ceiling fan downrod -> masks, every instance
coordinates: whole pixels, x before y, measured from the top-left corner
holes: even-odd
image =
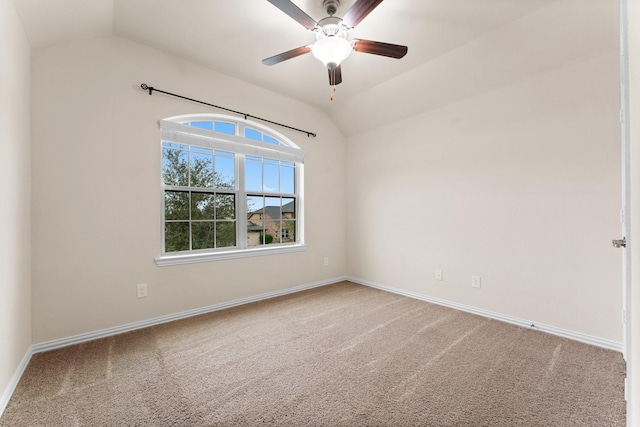
[[[340,4],[340,0],[324,0],[323,3],[323,7],[325,8],[326,12],[329,16],[333,16],[337,11],[338,8]]]

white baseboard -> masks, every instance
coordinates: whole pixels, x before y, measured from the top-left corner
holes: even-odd
[[[177,313],[141,321],[64,338],[45,342],[33,345],[32,350],[33,354],[52,350],[97,339],[115,335],[160,324],[183,319],[195,316],[241,305],[269,299],[335,283],[346,280],[345,276],[330,279],[253,296]]]
[[[346,280],[345,276],[321,281],[249,297],[173,314],[96,331],[32,345],[28,350],[6,389],[0,398],[0,418],[4,412],[31,358],[35,354],[89,341],[173,321],[254,302],[265,300],[335,283]]]
[[[370,287],[478,315],[524,327],[531,328],[588,344],[612,350],[622,352],[622,347],[621,343],[534,322],[527,320],[432,297],[353,277],[344,276],[249,297],[182,312],[87,333],[41,343],[33,345],[29,348],[11,381],[0,398],[0,418],[4,412],[9,401],[33,354],[39,353],[139,329],[233,307],[286,295],[347,280]]]
[[[3,393],[0,397],[0,416],[1,418],[24,372],[33,354],[33,346],[30,346],[17,369],[12,378],[10,382]]]
[[[592,336],[540,323],[482,309],[428,296],[377,283],[354,277],[346,277],[346,279],[355,283],[390,292],[416,299],[455,309],[493,319],[520,326],[537,330],[573,340],[619,352],[623,351],[622,343]]]

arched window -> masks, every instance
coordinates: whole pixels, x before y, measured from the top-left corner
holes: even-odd
[[[165,265],[298,251],[304,250],[302,188],[304,151],[287,138],[272,129],[251,121],[215,114],[199,114],[167,118],[160,121],[162,160],[161,183],[163,195],[162,206],[162,255],[155,260],[158,265]]]

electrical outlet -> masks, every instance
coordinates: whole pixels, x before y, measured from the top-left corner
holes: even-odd
[[[471,286],[475,288],[481,288],[481,276],[472,276]]]
[[[328,266],[329,264],[329,257],[324,257],[324,262],[323,260],[324,266]]]
[[[443,270],[438,269],[436,270],[435,271],[435,279],[439,281],[442,281],[443,279]]]
[[[143,284],[137,284],[136,286],[137,294],[137,298],[143,298],[148,296],[147,289],[147,284],[145,283],[141,283]]]

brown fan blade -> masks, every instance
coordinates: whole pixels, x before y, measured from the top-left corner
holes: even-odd
[[[392,44],[367,40],[355,39],[354,41],[353,48],[355,51],[360,52],[384,56],[398,59],[404,57],[409,49],[405,46]]]
[[[335,86],[341,83],[342,82],[341,67],[340,65],[336,67],[336,68],[328,70],[329,78],[329,82],[330,86]]]
[[[288,60],[307,53],[311,51],[311,48],[307,46],[303,46],[298,48],[287,51],[262,60],[262,64],[270,66]]]
[[[359,24],[362,20],[380,4],[384,0],[357,0],[346,13],[343,18],[343,21],[348,27],[353,28]]]
[[[317,22],[293,3],[289,0],[266,0],[268,1],[289,16],[309,30],[314,30],[317,26]]]

